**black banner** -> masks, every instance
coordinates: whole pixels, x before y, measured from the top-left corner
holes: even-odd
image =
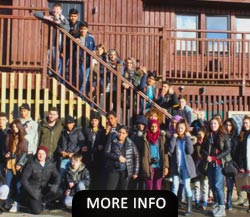
[[[88,217],[108,215],[113,216],[124,217],[122,216],[131,217],[138,217],[143,215],[148,216],[157,216],[161,217],[172,216],[178,216],[178,199],[172,192],[168,191],[81,191],[76,193],[73,199],[72,214],[73,217],[83,216]]]

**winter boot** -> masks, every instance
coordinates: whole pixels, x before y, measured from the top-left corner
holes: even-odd
[[[187,200],[187,210],[185,214],[185,216],[187,216],[191,215],[192,211],[192,197],[188,197]]]

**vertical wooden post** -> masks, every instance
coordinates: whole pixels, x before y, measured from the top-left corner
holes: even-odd
[[[245,91],[246,77],[245,72],[246,74],[246,66],[244,65],[248,65],[244,63],[246,63],[246,56],[245,52],[246,48],[246,34],[244,33],[242,33],[242,60],[241,65],[242,73],[241,71],[242,75],[242,79],[241,94],[243,96],[245,95]]]
[[[42,46],[42,53],[41,51],[42,55],[41,60],[43,68],[42,66],[42,77],[41,86],[42,88],[46,88],[47,86],[47,66],[48,50],[48,28],[49,28],[47,24],[43,23],[42,22],[43,39],[42,44],[41,48]]]
[[[121,121],[121,82],[122,70],[121,72],[122,66],[120,65],[117,66],[117,71],[119,74],[117,76],[117,86],[116,95],[117,93],[116,100],[116,105],[113,106],[116,106],[116,111],[119,122]]]
[[[161,55],[162,59],[161,66],[162,74],[163,78],[162,76],[162,81],[165,81],[166,79],[166,73],[168,64],[167,61],[171,59],[166,57],[168,57],[170,48],[168,44],[167,43],[167,27],[165,26],[167,25],[163,26],[162,35],[162,44]],[[168,70],[170,70],[169,68]]]

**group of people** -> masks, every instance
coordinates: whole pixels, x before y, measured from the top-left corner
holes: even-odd
[[[2,172],[2,180],[6,179],[6,183],[2,181],[5,191],[5,199],[0,198],[0,207],[4,207],[2,201],[6,200],[6,205],[13,204],[9,211],[17,211],[21,189],[28,195],[28,204],[33,213],[40,213],[43,205],[58,198],[63,198],[64,206],[72,207],[72,197],[78,190],[97,189],[115,190],[120,189],[155,190],[168,189],[178,196],[180,208],[182,204],[182,193],[184,188],[187,204],[186,216],[192,214],[192,202],[194,197],[196,207],[205,210],[208,204],[208,194],[212,191],[213,199],[212,215],[216,217],[226,216],[225,209],[232,210],[232,194],[235,183],[235,177],[228,177],[223,174],[224,163],[232,160],[237,163],[240,172],[248,175],[250,166],[249,149],[250,116],[244,116],[242,128],[238,130],[234,119],[230,118],[224,120],[218,115],[213,116],[209,121],[205,119],[205,111],[196,111],[197,119],[192,121],[193,110],[187,105],[185,96],[177,96],[172,86],[166,81],[162,82],[161,89],[157,88],[155,81],[157,76],[153,73],[148,73],[146,67],[136,67],[136,60],[131,57],[126,59],[124,64],[115,49],[106,50],[103,44],[96,45],[93,37],[88,33],[88,24],[78,20],[78,10],[70,9],[68,21],[64,16],[56,16],[57,13],[61,14],[61,4],[54,4],[52,16],[44,16],[36,12],[36,16],[54,22],[64,28],[81,43],[116,70],[120,71],[125,78],[138,90],[143,92],[151,99],[172,115],[172,119],[163,121],[163,117],[150,103],[140,102],[141,113],[135,116],[133,126],[123,126],[118,123],[115,108],[106,103],[107,123],[105,127],[100,125],[100,114],[92,110],[89,127],[85,129],[80,128],[71,116],[66,117],[64,125],[60,120],[58,110],[54,108],[50,108],[47,118],[38,124],[31,119],[29,105],[25,104],[20,107],[21,118],[11,122],[9,130],[1,126],[2,121],[7,123],[6,115],[0,113],[0,134],[2,159],[0,165]],[[116,93],[117,87],[114,81],[111,94],[109,85],[104,88],[104,84],[109,84],[110,73],[104,70],[104,66],[92,61],[93,65],[100,74],[100,89],[110,93],[107,96],[107,103],[112,94],[113,105],[116,105]],[[90,65],[90,57],[81,51],[80,58],[86,57],[86,61],[80,64],[80,77],[72,79],[74,86],[79,79],[79,88],[88,90],[88,85]],[[207,175],[200,174],[197,168],[199,163],[204,158],[208,163]],[[171,181],[169,186],[162,186],[164,178]],[[128,83],[122,83],[122,88],[129,88]],[[224,183],[226,183],[227,191],[225,200]],[[246,194],[250,203],[250,193]],[[147,113],[142,113],[145,106]],[[238,192],[239,199],[243,192]],[[191,187],[192,181],[194,185],[194,191]],[[73,61],[72,66],[77,66]]]
[[[158,100],[159,91],[156,85],[156,72],[148,72],[146,66],[138,66],[138,62],[133,57],[129,57],[124,60],[120,57],[116,49],[107,49],[104,44],[101,43],[97,44],[93,36],[89,31],[87,21],[79,21],[79,13],[77,9],[73,8],[69,10],[68,19],[62,13],[62,6],[59,2],[53,5],[52,10],[49,15],[45,15],[40,11],[35,12],[34,15],[38,18],[48,21],[59,26],[71,34],[79,44],[85,47],[90,51],[94,53],[103,61],[125,78],[134,86],[134,104],[136,104],[136,91],[141,91],[147,95],[151,101]],[[77,49],[77,43],[71,43],[67,36],[65,44],[61,32],[58,38],[55,29],[53,32],[52,53],[50,58],[52,62],[52,69],[56,68],[55,64],[58,62],[58,69],[60,76],[64,76],[68,81],[72,81],[72,85],[81,92],[87,95],[91,92],[94,97],[96,93],[97,78],[100,86],[99,91],[106,94],[106,111],[113,110],[117,111],[116,105],[117,99],[117,76],[112,73],[107,69],[106,71],[103,64],[99,64],[97,59],[92,58],[92,61],[89,53],[85,52],[82,48]],[[150,103],[145,103],[142,98],[140,103],[141,113],[143,112],[143,108],[145,105],[147,111],[151,107]],[[63,75],[63,69],[69,68],[71,66],[71,74],[67,75]],[[123,81],[121,88],[129,90],[129,84]],[[130,91],[127,91],[127,104],[130,104]],[[93,71],[92,79],[90,82],[90,70],[91,66]],[[56,39],[59,38],[59,46],[57,46]],[[56,55],[56,48],[60,54],[61,55]],[[58,61],[56,61],[56,57],[59,57]],[[67,74],[66,69],[64,74]]]
[[[232,194],[235,181],[235,177],[225,177],[222,171],[224,163],[232,159],[238,163],[241,172],[248,174],[249,169],[248,156],[248,137],[250,130],[250,116],[245,116],[239,136],[234,119],[229,118],[224,121],[217,115],[206,121],[204,115],[204,111],[196,111],[197,119],[188,124],[188,117],[187,112],[181,112],[177,115],[173,115],[168,124],[164,123],[162,114],[154,108],[149,109],[144,115],[136,115],[135,125],[131,127],[120,125],[115,112],[111,111],[106,114],[107,121],[106,126],[101,126],[100,115],[97,111],[91,110],[89,128],[78,127],[75,119],[71,116],[67,116],[63,122],[59,117],[59,112],[57,108],[51,106],[45,119],[37,122],[30,117],[31,106],[25,103],[20,106],[20,117],[8,124],[6,113],[0,113],[0,124],[1,154],[0,211],[7,209],[11,212],[17,212],[20,203],[26,205],[33,213],[38,214],[53,201],[58,200],[64,207],[71,208],[74,194],[81,190],[170,190],[179,197],[179,206],[183,206],[181,197],[184,188],[187,204],[186,215],[190,215],[192,211],[192,202],[195,197],[195,207],[207,209],[209,189],[213,195],[213,216],[218,217],[226,215],[225,208],[232,209]],[[202,159],[209,161],[207,177],[197,172],[197,164]],[[228,189],[226,201],[224,197],[224,181]],[[166,180],[170,180],[169,185],[163,184]],[[191,182],[195,182],[194,189],[191,188]],[[182,97],[178,104],[183,104]]]

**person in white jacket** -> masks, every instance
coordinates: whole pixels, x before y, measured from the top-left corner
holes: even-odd
[[[20,106],[20,117],[19,119],[24,127],[27,134],[26,133],[25,138],[28,142],[28,159],[31,160],[36,153],[38,145],[38,123],[32,119],[32,118],[30,115],[30,106],[26,103],[25,103]]]

